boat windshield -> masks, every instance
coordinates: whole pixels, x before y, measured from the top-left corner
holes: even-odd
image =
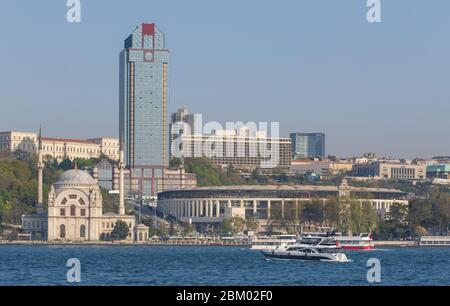
[[[301,239],[300,242],[302,244],[310,245],[314,245],[320,242],[322,240],[319,238],[313,238],[309,237],[307,238],[305,237]]]
[[[336,240],[331,239],[328,239],[324,240],[321,244],[321,245],[326,246],[336,246],[337,244]]]

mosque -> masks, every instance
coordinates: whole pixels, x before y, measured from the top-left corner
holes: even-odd
[[[129,230],[127,241],[145,242],[148,238],[148,227],[141,224],[135,226],[135,215],[127,215],[125,211],[124,190],[124,175],[123,148],[120,149],[119,172],[119,206],[118,213],[103,213],[101,192],[97,181],[86,171],[75,168],[62,174],[51,188],[48,195],[48,211],[43,210],[43,175],[44,165],[41,147],[42,142],[40,136],[37,165],[38,173],[38,200],[36,213],[22,216],[22,230],[32,240],[45,240],[49,241],[76,242],[108,240],[115,225],[118,220],[124,221],[128,226]]]

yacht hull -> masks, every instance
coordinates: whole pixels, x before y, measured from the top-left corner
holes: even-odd
[[[311,260],[320,261],[347,261],[346,257],[337,256],[332,254],[310,254],[298,252],[284,252],[266,251],[262,252],[266,259],[275,260],[304,260],[313,261]]]

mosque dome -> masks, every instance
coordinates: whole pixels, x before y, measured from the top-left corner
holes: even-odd
[[[56,185],[96,185],[97,183],[89,173],[85,171],[76,169],[72,169],[63,173],[59,178],[55,184]]]

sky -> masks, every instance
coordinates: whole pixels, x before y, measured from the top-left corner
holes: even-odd
[[[118,113],[119,53],[123,47],[123,41],[141,22],[154,22],[166,34],[166,46],[171,50],[170,111],[184,105],[192,112],[203,113],[204,121],[280,122],[281,136],[287,137],[290,132],[326,132],[326,152],[340,156],[353,156],[368,152],[397,157],[428,157],[450,154],[449,116],[450,112],[450,0],[381,0],[381,23],[368,23],[366,0],[282,0],[278,1],[256,0],[131,0],[127,1],[81,0],[81,23],[68,23],[66,19],[66,0],[29,1],[23,0],[1,0],[0,7],[0,130],[37,131],[42,124],[44,135],[74,138],[87,138],[118,135]]]

